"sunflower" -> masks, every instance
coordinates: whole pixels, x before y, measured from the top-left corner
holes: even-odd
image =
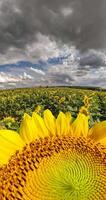
[[[42,117],[37,113],[33,111],[32,117],[27,114],[25,114],[20,127],[20,134],[9,130],[0,130],[0,200],[71,200],[106,200],[106,121],[99,122],[89,129],[88,125],[89,115],[88,110],[89,104],[85,99],[85,105],[80,110],[76,119],[74,120],[69,112],[66,113],[60,112],[57,118],[54,117],[50,110],[44,110],[44,116]]]

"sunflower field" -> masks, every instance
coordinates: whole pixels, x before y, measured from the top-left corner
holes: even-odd
[[[95,122],[106,120],[106,92],[88,90],[80,89],[74,89],[66,87],[43,88],[39,88],[27,88],[23,89],[5,90],[1,90],[0,93],[0,129],[9,129],[18,131],[19,129],[20,123],[25,112],[26,113],[30,115],[31,115],[33,111],[37,110],[42,116],[45,109],[50,109],[56,118],[60,111],[66,112],[69,111],[75,119],[80,109],[80,107],[84,104],[83,100],[85,95],[89,97],[90,99],[90,105],[89,109],[90,115],[89,125],[92,126]]]
[[[45,88],[20,89],[0,91],[0,200],[106,200],[106,92],[76,89],[61,87],[49,88]]]

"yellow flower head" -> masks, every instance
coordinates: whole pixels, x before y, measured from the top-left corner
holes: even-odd
[[[59,101],[60,104],[64,102],[65,101],[65,97],[61,97]]]
[[[41,111],[41,106],[39,105],[35,108],[35,112],[38,113]]]
[[[89,97],[85,95],[84,100],[84,104],[86,108],[89,108],[90,104],[91,97],[90,99]]]
[[[16,120],[12,117],[6,117],[1,121],[7,123],[9,122],[14,123],[15,121]]]
[[[88,123],[89,115],[86,106],[81,108],[77,118],[73,121],[70,112],[64,113],[60,112],[57,118],[54,117],[50,110],[45,110],[43,118],[35,112],[30,116],[25,113],[20,129],[20,134],[7,130],[0,130],[0,135],[0,200],[71,200],[106,200],[106,121],[95,124],[89,131]]]

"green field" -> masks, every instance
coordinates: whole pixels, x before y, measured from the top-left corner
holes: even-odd
[[[56,117],[58,115],[59,111],[64,111],[62,112],[70,111],[73,117],[76,117],[79,110],[83,103],[84,96],[86,95],[91,98],[90,103],[90,110],[89,108],[90,116],[89,125],[91,126],[93,125],[95,121],[101,121],[106,120],[106,92],[104,92],[93,90],[77,89],[65,87],[45,88],[40,87],[42,88],[29,88],[23,89],[5,90],[1,90],[0,93],[0,129],[5,128],[13,129],[14,130],[18,130],[22,118],[25,112],[31,115],[35,108],[40,104],[41,108],[40,114],[43,115],[43,111],[46,109],[50,109]]]

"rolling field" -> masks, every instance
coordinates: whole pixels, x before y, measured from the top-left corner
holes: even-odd
[[[76,117],[78,112],[80,108],[84,103],[83,102],[84,96],[87,95],[90,99],[90,106],[89,111],[90,115],[89,124],[91,126],[93,125],[95,121],[101,121],[106,120],[106,92],[94,91],[90,90],[78,89],[74,89],[66,87],[59,87],[61,88],[54,87],[56,88],[29,88],[25,89],[7,90],[1,90],[0,93],[0,129],[4,129],[6,128],[18,131],[21,120],[25,112],[31,115],[34,110],[35,110],[37,106],[40,106],[40,114],[43,115],[43,111],[46,109],[50,109],[55,116],[57,116],[59,112],[60,111],[67,112],[67,111],[71,112],[72,116]]]

